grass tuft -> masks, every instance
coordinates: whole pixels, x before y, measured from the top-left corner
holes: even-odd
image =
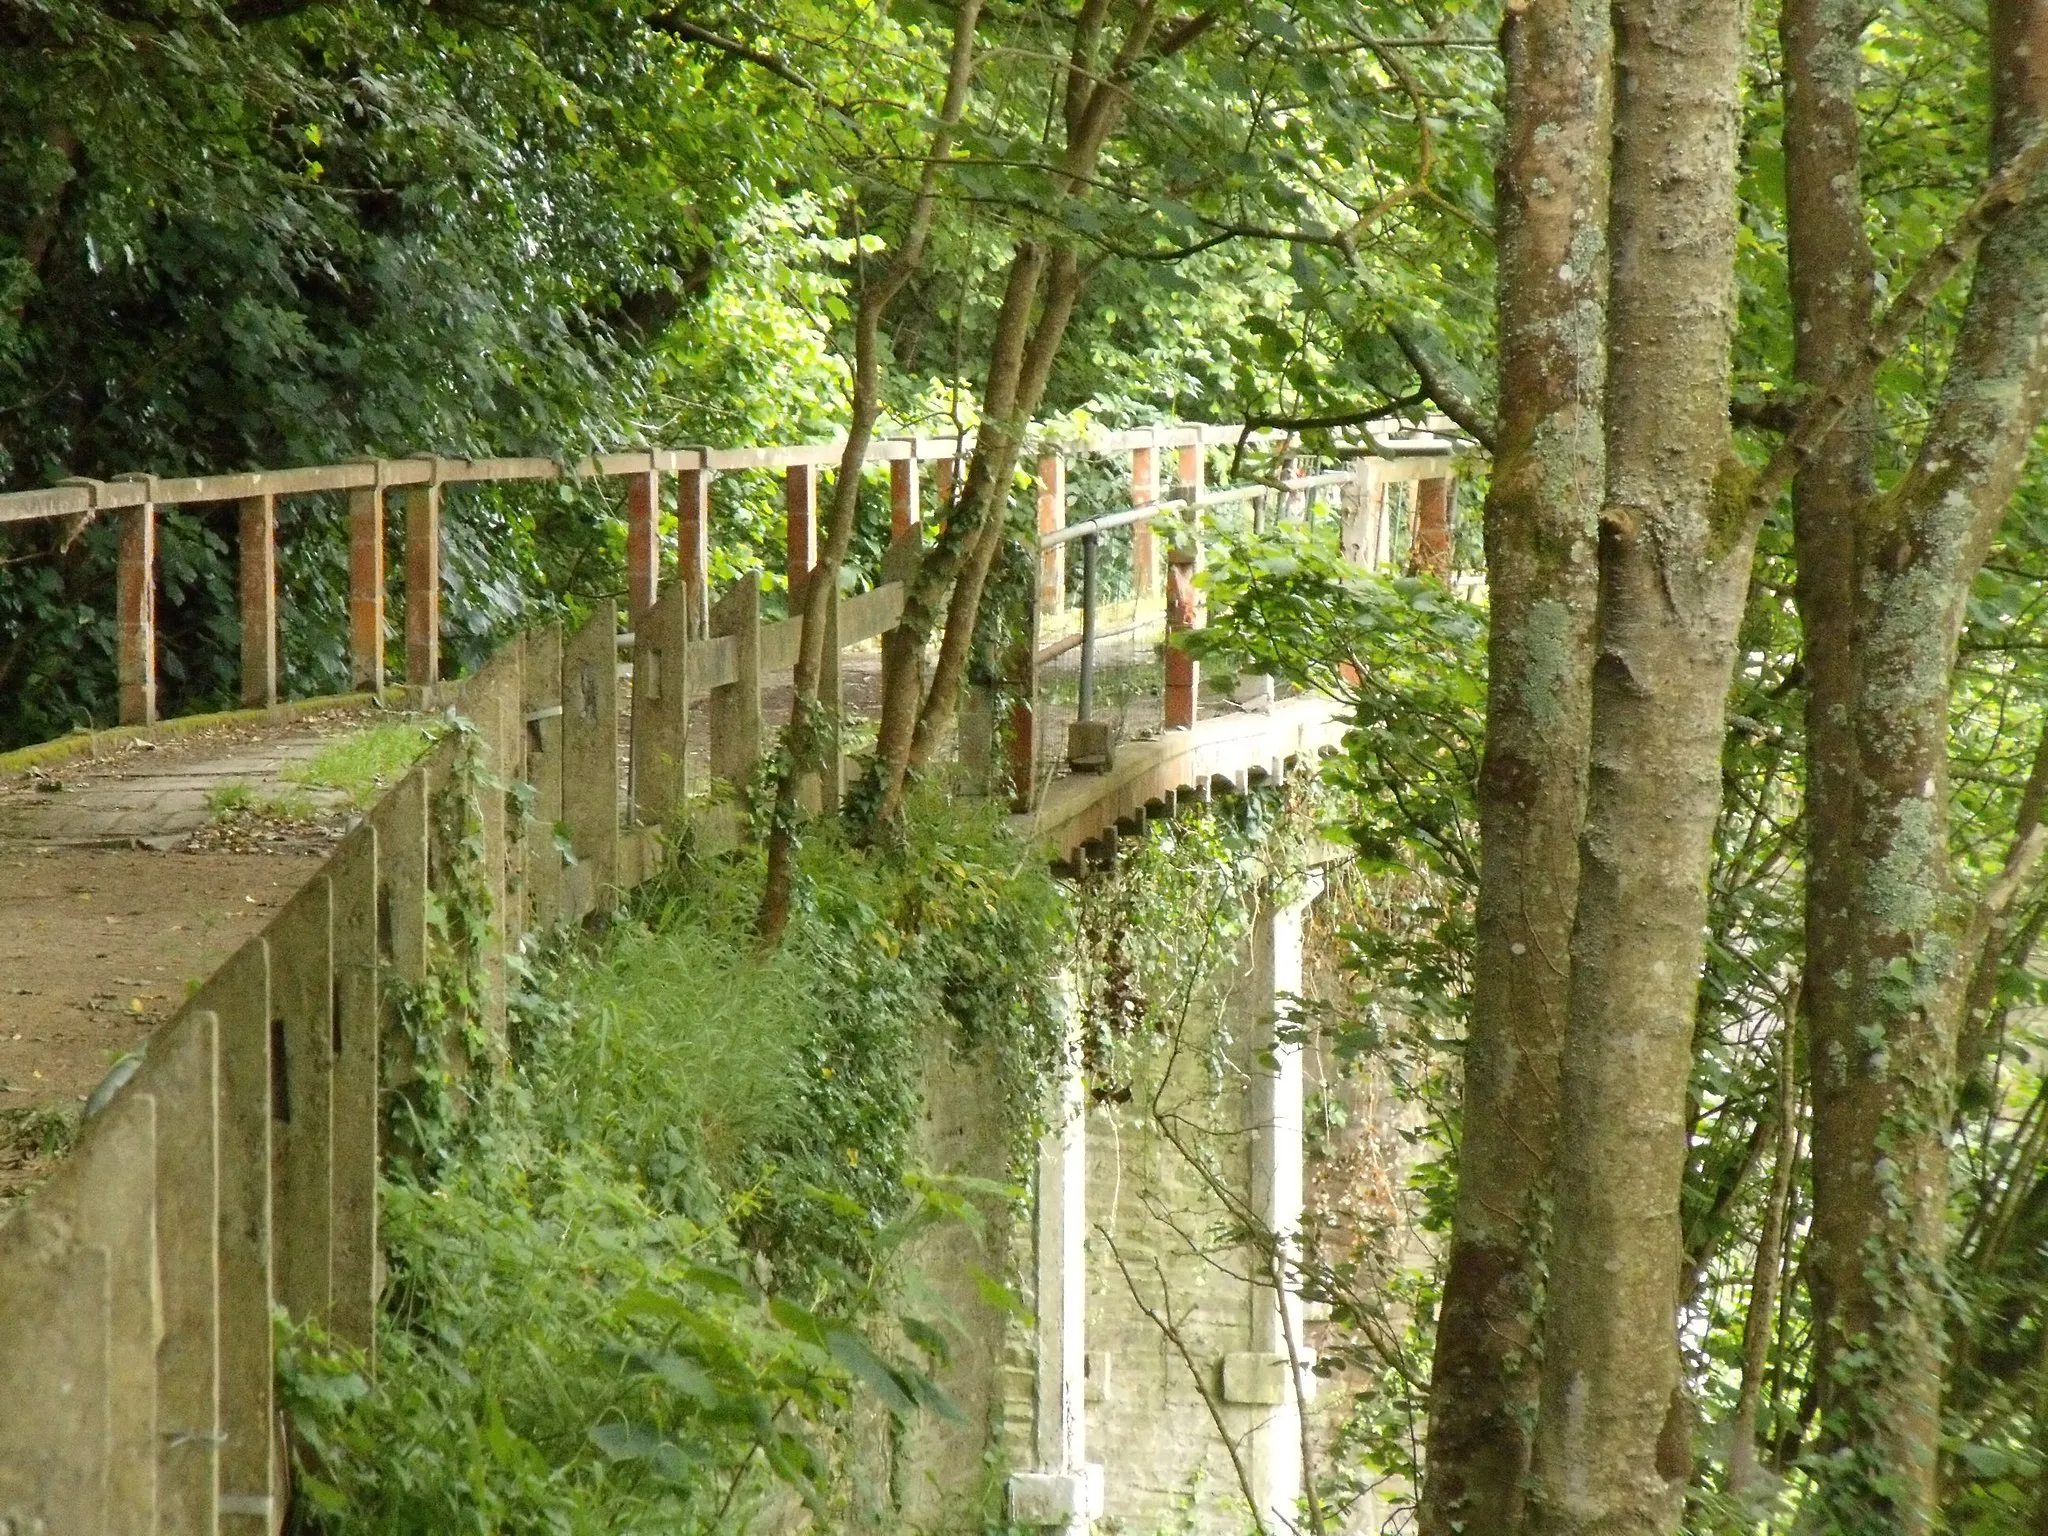
[[[429,724],[406,722],[376,725],[338,738],[306,762],[288,764],[283,773],[287,781],[309,787],[344,792],[354,809],[366,809],[413,766],[434,739]]]

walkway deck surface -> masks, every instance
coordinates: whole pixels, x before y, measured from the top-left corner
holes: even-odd
[[[75,1108],[112,1064],[172,1014],[195,984],[254,934],[319,865],[354,815],[344,795],[294,783],[287,773],[341,737],[392,717],[358,707],[278,724],[240,723],[153,741],[141,734],[103,733],[97,752],[0,777],[0,1201],[35,1175],[38,1112]],[[288,802],[291,816],[265,812],[265,802]]]

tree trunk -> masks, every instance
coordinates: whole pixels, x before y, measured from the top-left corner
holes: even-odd
[[[1563,1060],[1551,1247],[1530,1528],[1541,1533],[1649,1533],[1675,1530],[1690,1469],[1675,1323],[1682,1244],[1679,1204],[1686,1151],[1686,1106],[1728,692],[1755,531],[1727,438],[1739,90],[1747,15],[1741,0],[1619,0],[1614,9],[1616,74],[1611,198],[1606,467],[1588,787]]]
[[[792,679],[792,707],[766,848],[766,875],[755,927],[764,942],[774,943],[788,925],[793,882],[795,828],[801,779],[821,758],[816,703],[823,667],[827,610],[855,532],[861,474],[880,408],[880,329],[887,310],[922,263],[935,216],[939,168],[949,154],[965,108],[975,66],[975,36],[982,0],[963,0],[955,15],[947,86],[910,209],[902,245],[878,280],[860,291],[855,326],[853,385],[846,445],[841,458],[818,565],[804,583],[799,648]]]
[[[991,493],[991,458],[1003,436],[1021,436],[1022,426],[1010,424],[1030,333],[1031,317],[1047,258],[1043,242],[1024,241],[1013,252],[983,388],[982,420],[962,485],[938,541],[926,554],[906,595],[903,613],[885,648],[881,713],[873,771],[878,783],[875,817],[879,823],[893,817],[900,805],[927,690],[922,668],[926,647],[949,610],[949,602],[963,566],[971,566]]]
[[[1602,494],[1601,388],[1604,370],[1610,38],[1606,0],[1538,0],[1503,23],[1507,137],[1497,175],[1501,415],[1485,521],[1491,615],[1486,753],[1478,789],[1482,861],[1453,1236],[1437,1330],[1420,1524],[1424,1536],[1481,1531],[1511,1536],[1521,1528],[1537,1385],[1535,1352],[1558,1087],[1585,784],[1599,506]]]
[[[1044,304],[1022,362],[1014,406],[1017,430],[1002,432],[990,442],[979,530],[950,598],[944,637],[912,741],[907,766],[914,771],[927,762],[953,716],[978,620],[981,594],[1005,536],[1010,484],[1023,443],[1022,427],[1036,411],[1084,282],[1071,245],[1055,248],[1048,262]]]
[[[1974,957],[1961,952],[1971,923],[1953,887],[1947,828],[1948,693],[1967,598],[2023,464],[2048,391],[2048,202],[2032,197],[1985,238],[1941,399],[1913,466],[1887,495],[1867,501],[1858,524],[1853,584],[1860,666],[1855,685],[1854,734],[1845,922],[1854,933],[1841,1008],[1814,1011],[1814,1285],[1826,1371],[1822,1378],[1823,1446],[1816,1515],[1860,1532],[1926,1532],[1935,1522],[1944,1344],[1942,1319],[1958,976]],[[1990,6],[1995,162],[2002,165],[2048,124],[2048,3],[1998,0]]]
[[[1085,279],[1069,243],[1028,240],[1018,244],[997,326],[979,428],[966,486],[944,536],[919,571],[891,646],[884,649],[883,713],[874,764],[876,821],[895,816],[911,770],[929,758],[952,715],[985,580],[1000,542],[1011,472]],[[1063,68],[1064,149],[1052,180],[1056,198],[1075,199],[1093,177],[1104,146],[1118,127],[1142,68],[1161,54],[1185,47],[1213,22],[1191,17],[1174,28],[1158,54],[1150,51],[1161,12],[1151,2],[1138,6],[1112,59],[1102,60],[1111,6],[1104,0],[1087,0],[1076,20],[1074,40]],[[944,605],[947,611],[945,637],[928,686],[920,678],[923,654]],[[1033,326],[1031,309],[1051,260],[1043,312]]]

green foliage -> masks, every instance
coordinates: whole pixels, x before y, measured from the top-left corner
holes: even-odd
[[[357,809],[366,809],[411,768],[434,739],[429,727],[414,721],[366,727],[325,745],[310,760],[285,766],[284,775],[288,782],[342,792]]]
[[[753,861],[680,861],[636,896],[594,947],[565,937],[523,964],[506,1069],[483,1031],[473,946],[489,911],[464,878],[479,786],[458,735],[449,790],[436,801],[436,841],[458,894],[436,913],[434,980],[405,1002],[411,1077],[398,1118],[411,1153],[384,1188],[391,1282],[374,1365],[308,1329],[289,1338],[281,1370],[300,1452],[302,1496],[319,1530],[648,1532],[737,1530],[794,1497],[837,1526],[888,1525],[879,1489],[847,1473],[862,1416],[955,1412],[928,1374],[951,1337],[902,1263],[908,1245],[935,1224],[982,1219],[1016,1192],[933,1179],[919,1168],[922,1066],[932,1050],[969,1050],[994,1063],[1020,1155],[1029,1147],[1055,1035],[1045,978],[1064,920],[1053,883],[988,814],[922,803],[902,846],[865,852],[819,836],[802,849],[799,910],[784,945],[764,956],[752,937]]]

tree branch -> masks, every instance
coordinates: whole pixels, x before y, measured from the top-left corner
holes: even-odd
[[[1405,327],[1397,322],[1387,324],[1385,328],[1421,382],[1423,392],[1456,424],[1490,453],[1494,451],[1495,441],[1491,425],[1473,403],[1441,374],[1418,341]]]
[[[1799,422],[1799,403],[1772,396],[1759,400],[1731,399],[1729,409],[1730,425],[1739,428],[1748,428],[1782,434],[1792,432]]]
[[[681,18],[672,12],[650,14],[645,23],[652,30],[699,44],[752,64],[791,85],[817,97],[840,116],[852,116],[844,107],[827,97],[819,86],[779,57]]]
[[[1307,416],[1292,416],[1276,414],[1247,414],[1243,420],[1246,427],[1254,430],[1276,428],[1291,431],[1325,430],[1364,425],[1403,413],[1430,402],[1431,395],[1425,390],[1405,396],[1388,398],[1376,407],[1338,413]]]
[[[2048,132],[2014,154],[1989,182],[1936,248],[1929,253],[1869,336],[1859,359],[1801,405],[1795,425],[1756,478],[1746,511],[1752,523],[1767,515],[1800,471],[1875,379],[1878,370],[1920,322],[1943,286],[1968,260],[1994,225],[2033,194],[2035,180],[2048,165]]]

